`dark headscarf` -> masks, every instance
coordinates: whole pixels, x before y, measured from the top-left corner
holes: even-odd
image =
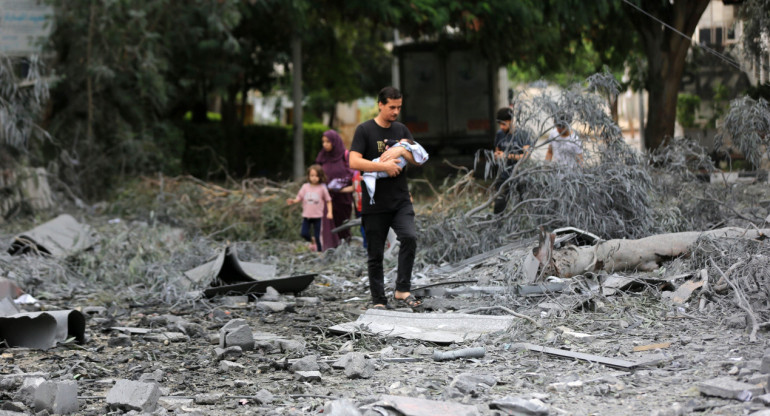
[[[322,134],[328,138],[332,146],[331,152],[321,148],[315,162],[321,165],[329,181],[336,178],[352,178],[352,172],[349,168],[345,155],[346,151],[344,144],[338,133],[334,130],[328,130]]]

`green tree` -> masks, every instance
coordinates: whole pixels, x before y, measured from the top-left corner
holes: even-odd
[[[82,196],[98,197],[108,190],[115,179],[161,170],[173,173],[178,171],[183,144],[180,130],[174,125],[173,109],[185,108],[189,103],[205,101],[205,92],[229,83],[220,79],[231,75],[225,56],[238,50],[230,31],[239,18],[236,0],[209,1],[197,0],[183,2],[168,0],[51,0],[55,10],[55,21],[49,47],[56,57],[54,65],[60,80],[52,90],[52,107],[50,130],[66,157],[58,159],[68,162],[61,170]]]
[[[28,58],[11,57],[0,54],[0,127],[0,148],[2,156],[0,160],[0,168],[12,165],[15,158],[11,158],[11,151],[18,153],[26,153],[32,140],[49,138],[48,133],[37,124],[42,108],[48,97],[49,92],[47,83],[43,77],[42,63],[36,55]],[[20,76],[22,67],[25,73]]]

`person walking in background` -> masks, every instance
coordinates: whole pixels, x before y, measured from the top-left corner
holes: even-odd
[[[548,148],[545,159],[568,169],[574,169],[583,165],[583,151],[580,139],[571,127],[571,116],[564,114],[558,114],[555,118],[555,128],[550,132],[548,140]]]
[[[408,128],[397,120],[401,110],[403,99],[400,91],[392,87],[385,87],[378,94],[378,115],[373,119],[364,122],[357,126],[350,151],[350,168],[364,172],[386,172],[388,177],[377,180],[377,190],[373,200],[364,186],[362,190],[362,221],[365,229],[368,244],[367,251],[367,268],[373,308],[384,309],[388,307],[388,299],[385,292],[383,266],[385,243],[390,227],[396,233],[400,246],[398,256],[398,269],[393,299],[397,306],[416,308],[422,304],[411,293],[411,277],[416,251],[416,234],[414,212],[408,187],[406,175],[398,163],[399,157],[403,157],[409,164],[417,165],[411,152],[402,146],[394,146],[385,150],[387,141],[398,142],[402,139],[414,140]]]
[[[522,127],[514,126],[513,108],[507,107],[502,107],[498,111],[495,117],[500,129],[496,132],[494,143],[494,156],[498,166],[499,172],[494,184],[495,191],[499,193],[495,199],[493,213],[498,214],[503,212],[507,205],[511,189],[515,187],[521,194],[523,184],[515,179],[509,181],[515,166],[529,151],[534,136],[530,130]]]
[[[353,202],[352,194],[354,190],[352,182],[354,172],[349,168],[348,153],[340,136],[335,130],[327,130],[322,137],[322,148],[319,152],[315,162],[321,166],[328,180],[328,188],[332,199],[333,219],[322,221],[322,245],[324,250],[337,247],[341,240],[349,241],[351,237],[350,229],[343,230],[336,234],[330,231],[340,226],[351,217]]]
[[[307,178],[308,182],[303,184],[295,198],[288,198],[286,202],[288,206],[302,201],[302,215],[303,219],[300,234],[305,240],[314,244],[311,248],[319,252],[322,250],[320,237],[321,221],[325,214],[330,221],[333,217],[333,209],[330,195],[325,184],[326,178],[323,170],[320,165],[314,164],[309,167],[307,171]],[[311,236],[310,229],[311,225],[313,228],[313,235]]]

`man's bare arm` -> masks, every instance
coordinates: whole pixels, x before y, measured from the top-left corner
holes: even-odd
[[[397,161],[394,159],[387,161],[374,162],[364,159],[360,152],[350,151],[349,156],[349,165],[351,169],[359,170],[363,172],[376,172],[380,171],[385,172],[392,177],[396,176],[401,172],[401,168],[397,165]]]

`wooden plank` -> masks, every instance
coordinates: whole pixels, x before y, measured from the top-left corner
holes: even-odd
[[[575,352],[561,349],[552,348],[526,343],[516,344],[521,348],[536,352],[540,352],[566,358],[570,358],[603,364],[611,367],[626,370],[631,370],[638,366],[638,364],[634,362],[584,353]]]
[[[656,349],[661,349],[670,347],[671,343],[669,342],[663,342],[665,343],[661,343],[645,345],[633,347],[633,351],[636,352],[646,351]]]

